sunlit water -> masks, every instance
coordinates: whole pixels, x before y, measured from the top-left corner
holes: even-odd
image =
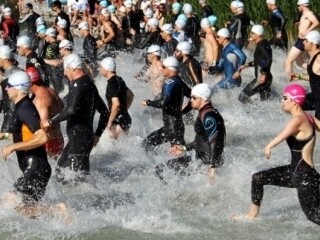
[[[224,118],[227,132],[225,151],[225,164],[218,170],[215,185],[210,185],[207,179],[205,168],[196,169],[197,164],[196,160],[191,164],[188,177],[177,176],[171,171],[167,170],[164,175],[169,184],[164,186],[154,174],[154,166],[170,158],[167,152],[168,144],[163,145],[157,149],[157,155],[151,154],[147,155],[140,146],[141,140],[154,130],[162,126],[161,117],[153,118],[146,114],[141,104],[142,99],[152,97],[149,84],[137,81],[133,76],[140,70],[144,63],[139,52],[132,54],[120,53],[117,57],[117,74],[122,76],[135,95],[134,101],[130,111],[133,120],[133,124],[128,137],[122,137],[117,141],[113,141],[104,133],[98,145],[91,153],[91,173],[88,183],[61,185],[50,179],[44,201],[48,203],[68,202],[71,210],[72,224],[68,225],[59,218],[42,217],[34,220],[23,216],[12,210],[0,208],[0,239],[319,239],[319,227],[307,220],[300,207],[295,189],[272,187],[265,187],[265,195],[259,218],[253,222],[243,221],[236,222],[231,220],[231,215],[245,213],[250,203],[251,174],[260,170],[289,163],[291,156],[285,142],[274,149],[270,160],[266,160],[262,154],[265,144],[278,133],[288,120],[288,116],[282,112],[279,100],[283,86],[287,84],[282,67],[285,54],[275,50],[272,71],[274,76],[272,101],[260,102],[258,95],[253,97],[254,103],[250,105],[242,105],[237,99],[241,90],[253,77],[253,68],[244,71],[242,88],[219,92],[212,97],[212,101]],[[0,162],[0,186],[2,194],[11,190],[14,182],[21,174],[14,154],[6,161]],[[104,100],[106,80],[98,77],[95,81]],[[194,139],[193,126],[187,126],[185,141],[189,142]],[[319,148],[317,143],[315,158],[315,166],[319,168]],[[218,80],[211,76],[204,81],[212,85]],[[50,159],[53,169],[57,163]],[[2,141],[1,147],[10,142]],[[82,52],[79,46],[77,51]]]

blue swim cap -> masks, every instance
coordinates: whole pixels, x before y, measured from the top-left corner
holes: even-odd
[[[217,20],[218,20],[216,16],[212,15],[208,17],[208,19],[210,23],[211,27],[217,24]]]
[[[117,8],[113,5],[109,5],[107,8],[108,12],[113,13],[115,13],[116,9]]]
[[[187,21],[187,19],[186,15],[182,13],[182,14],[179,15],[177,19],[181,19]]]
[[[105,8],[108,7],[108,2],[104,0],[102,1],[100,1],[99,5]]]
[[[181,4],[177,2],[176,2],[172,4],[172,9],[175,9],[180,10],[181,6]]]
[[[45,34],[47,29],[45,25],[39,25],[36,30],[37,34],[39,34],[40,33]]]

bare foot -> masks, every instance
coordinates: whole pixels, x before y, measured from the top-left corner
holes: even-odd
[[[257,218],[259,214],[260,206],[254,205],[256,204],[251,204],[249,209],[247,213],[244,215],[232,215],[231,219],[234,220],[253,220]]]
[[[215,168],[209,167],[208,172],[208,178],[211,185],[212,183],[212,186],[215,182]]]

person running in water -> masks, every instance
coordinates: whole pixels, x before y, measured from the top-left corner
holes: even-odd
[[[218,110],[214,108],[210,100],[212,93],[209,85],[205,83],[201,83],[192,88],[191,95],[191,102],[192,108],[199,111],[199,113],[194,126],[195,133],[196,135],[194,141],[185,145],[174,145],[169,149],[169,153],[174,156],[181,156],[187,152],[185,151],[196,150],[196,158],[201,159],[202,163],[209,166],[208,171],[209,182],[214,183],[215,170],[224,164],[223,155],[226,131],[225,128],[224,121]],[[174,159],[169,161],[171,166],[175,159]]]
[[[320,226],[320,196],[319,187],[320,175],[314,168],[313,157],[316,140],[315,130],[319,131],[320,121],[305,113],[301,107],[306,99],[306,91],[300,84],[293,84],[284,88],[283,92],[282,105],[283,110],[291,115],[291,118],[283,130],[264,147],[264,154],[268,160],[271,155],[271,150],[280,143],[286,140],[291,153],[291,164],[282,166],[254,173],[252,177],[251,194],[251,205],[245,217],[247,219],[253,219],[258,217],[263,197],[264,185],[272,185],[297,189],[298,198],[302,209],[307,218]],[[234,216],[234,220],[240,217]]]

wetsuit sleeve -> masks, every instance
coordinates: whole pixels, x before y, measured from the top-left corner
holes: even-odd
[[[280,29],[277,30],[281,32],[284,30],[286,24],[286,20],[284,16],[280,11],[277,11],[273,13],[276,18],[280,19],[281,22]]]
[[[152,40],[152,33],[148,33],[150,34],[146,35],[146,38],[140,42],[134,42],[134,46],[139,49],[142,49],[146,47],[151,44]]]
[[[197,71],[197,69],[195,69],[195,65],[193,65],[191,61],[190,61],[188,65],[189,65],[188,67],[189,73],[194,85],[196,85],[203,82],[202,79],[202,68],[201,71]]]
[[[73,89],[72,93],[69,90],[69,94],[72,94],[70,95],[68,97],[68,106],[61,111],[63,112],[61,112],[55,116],[50,120],[52,124],[53,125],[60,122],[64,121],[68,119],[76,113],[76,109],[81,97],[81,95],[83,91],[84,86],[77,85],[79,86],[76,88],[73,87]]]
[[[102,99],[98,92],[97,88],[95,91],[95,98],[97,110],[100,114],[100,116],[97,128],[95,132],[95,135],[99,137],[101,137],[101,136],[105,129],[107,125],[109,117],[109,111]]]
[[[89,41],[88,46],[87,44],[88,49],[85,49],[86,55],[86,59],[84,60],[88,61],[95,60],[96,56],[96,47],[97,49],[96,41],[92,38],[90,38]]]
[[[239,49],[234,46],[233,45],[232,51],[239,59],[239,64],[240,66],[245,64],[246,60],[246,56],[243,52],[243,51]]]
[[[188,86],[188,85],[183,82],[182,81],[184,92],[184,96],[188,98],[191,99],[191,90]],[[182,113],[183,115],[187,113],[192,110],[191,101],[189,100],[188,104],[186,105],[182,111]]]
[[[169,80],[166,80],[163,86],[161,96],[158,100],[151,101],[149,100],[147,101],[147,105],[152,107],[159,108],[163,108],[169,100],[170,96],[170,95],[172,88],[171,83],[173,86],[173,82],[170,82],[170,78]]]
[[[211,112],[208,112],[204,114],[203,120],[203,124],[206,134],[209,146],[209,158],[211,162],[212,167],[217,167],[221,164],[221,160],[222,156],[221,154],[223,151],[223,143],[219,141],[218,137],[219,135],[219,131],[218,124],[215,118],[212,114]]]

